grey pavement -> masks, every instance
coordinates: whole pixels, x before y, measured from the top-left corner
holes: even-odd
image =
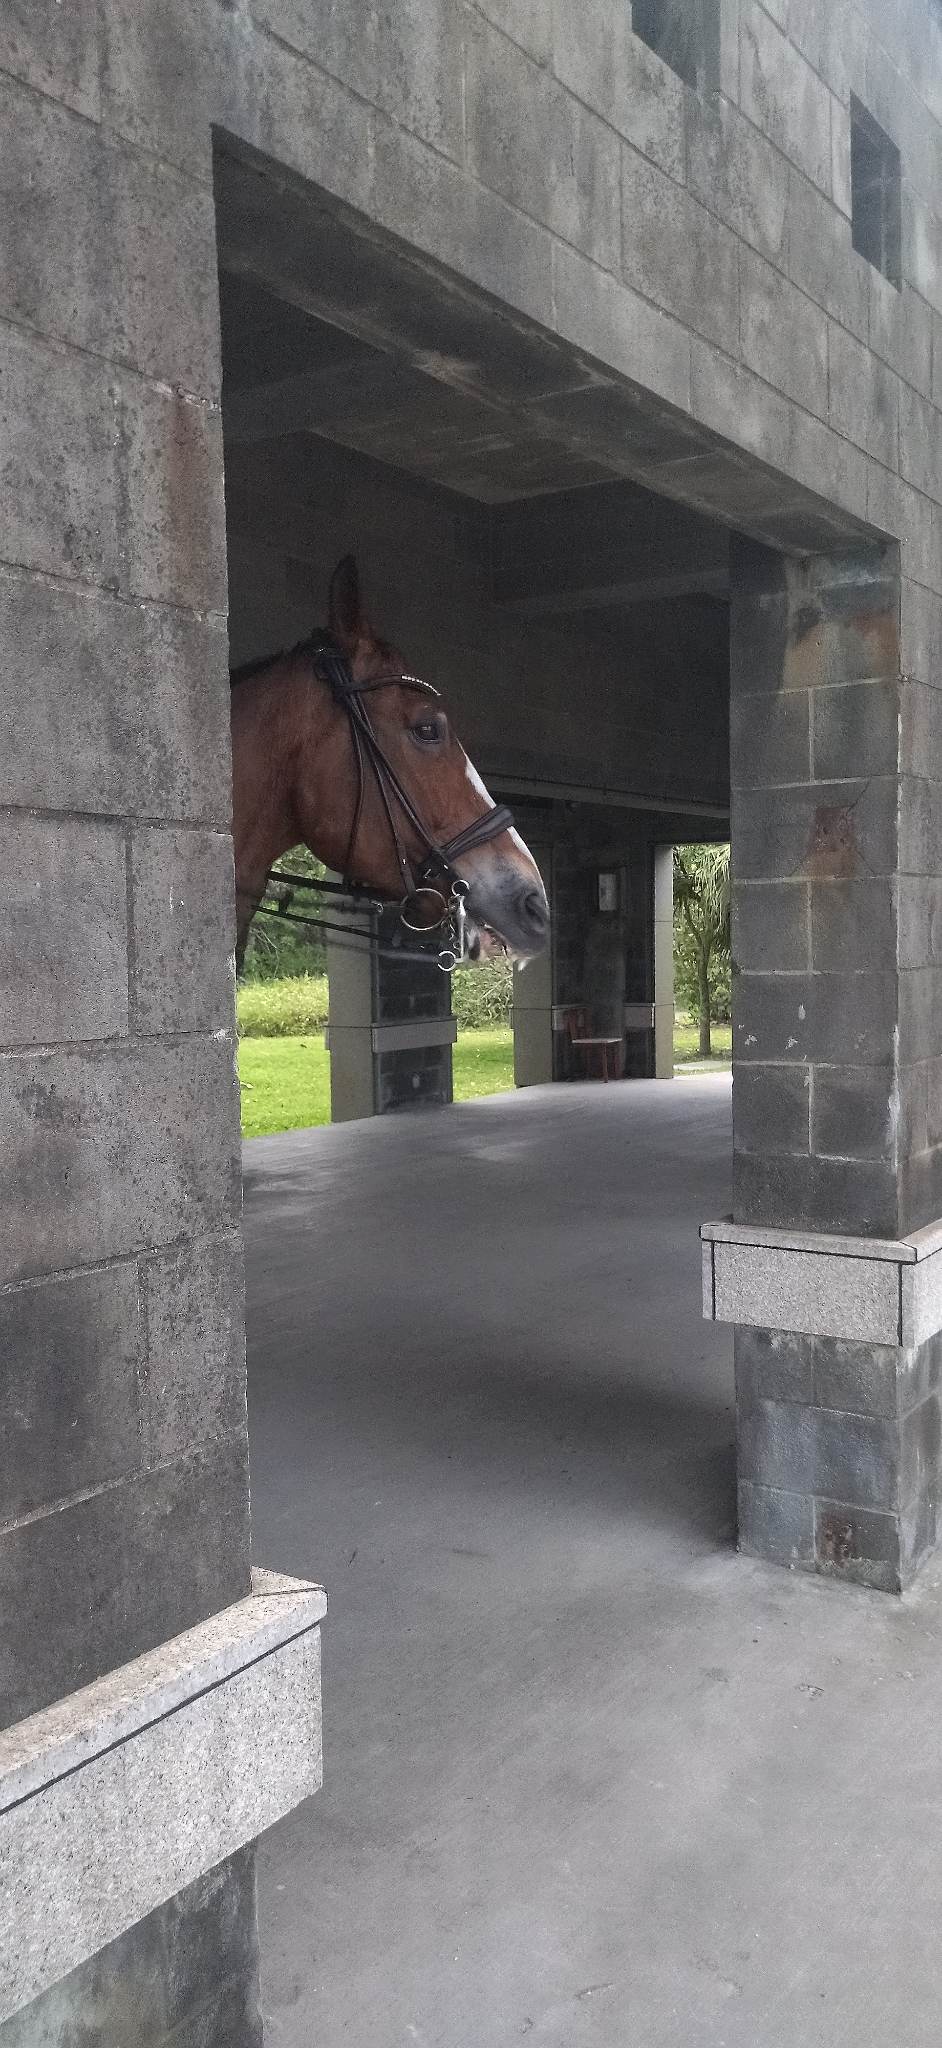
[[[942,1758],[937,1711],[942,1670],[942,1580],[934,1568],[903,1602],[745,1561],[734,1552],[731,1342],[700,1322],[697,1222],[729,1207],[729,1077],[712,1075],[671,1082],[541,1088],[437,1112],[254,1141],[245,1148],[249,1363],[255,1556],[267,1566],[325,1579],[325,1789],[263,1840],[258,1881],[269,2048],[699,2048],[936,2048],[942,2036],[942,1958],[933,1934],[942,1902]]]

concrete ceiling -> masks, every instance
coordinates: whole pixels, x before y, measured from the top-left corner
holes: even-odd
[[[358,452],[422,481],[494,509],[495,600],[522,611],[570,610],[693,593],[722,597],[726,590],[730,523],[773,545],[805,551],[835,545],[835,515],[802,492],[783,493],[782,479],[708,436],[695,424],[542,330],[535,329],[363,221],[338,213],[323,196],[228,146],[216,154],[216,188],[224,367],[224,424],[229,447],[304,433]]]

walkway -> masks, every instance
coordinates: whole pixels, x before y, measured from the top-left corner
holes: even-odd
[[[245,1148],[255,1554],[268,1566],[325,1579],[332,1605],[325,1631],[325,1789],[265,1841],[260,1890],[268,2048],[787,2048],[937,2048],[942,2026],[942,1958],[931,1934],[942,1903],[941,1594],[933,1582],[907,1603],[799,1578],[737,1558],[733,1546],[730,1338],[700,1323],[697,1221],[728,1206],[729,1079],[711,1076],[672,1083],[539,1089],[430,1115],[254,1141]]]

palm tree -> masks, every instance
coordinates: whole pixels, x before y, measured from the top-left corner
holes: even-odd
[[[728,844],[674,847],[674,900],[689,935],[696,963],[700,1057],[711,1057],[711,966],[719,956],[729,958],[731,946],[730,927],[730,848]]]

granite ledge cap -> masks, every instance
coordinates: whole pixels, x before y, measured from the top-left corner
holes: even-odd
[[[327,1595],[320,1585],[253,1568],[251,1591],[245,1598],[0,1733],[0,1812],[6,1811],[136,1735],[302,1635],[316,1629],[327,1613]]]
[[[885,1262],[899,1265],[918,1264],[942,1251],[942,1218],[900,1239],[877,1238],[736,1223],[731,1216],[701,1224],[699,1234],[703,1243],[724,1243]]]

